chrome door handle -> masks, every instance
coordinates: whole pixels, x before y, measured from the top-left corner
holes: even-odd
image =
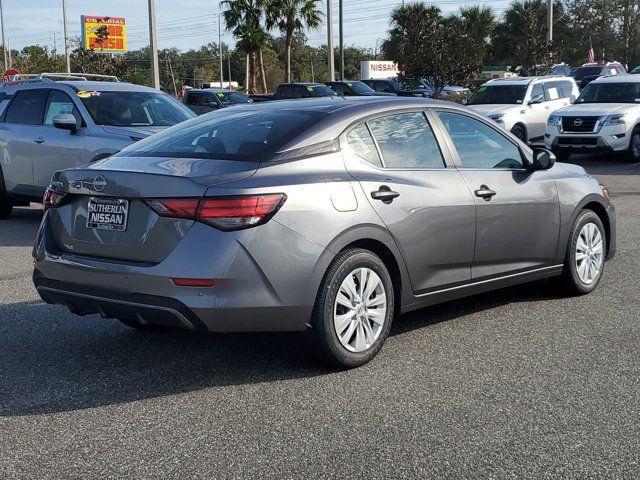
[[[497,192],[493,190],[491,190],[488,186],[484,185],[481,185],[479,189],[474,192],[476,196],[482,198],[487,201],[491,200],[491,198],[497,194]]]
[[[371,197],[376,200],[381,200],[383,203],[388,204],[392,202],[396,198],[400,196],[399,192],[392,191],[387,185],[381,185],[379,190],[371,192]]]
[[[37,137],[39,138],[34,139],[34,142],[38,144],[41,144],[45,142],[45,139],[41,137]]]

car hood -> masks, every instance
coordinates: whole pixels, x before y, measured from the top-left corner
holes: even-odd
[[[554,113],[559,115],[574,116],[598,116],[619,114],[627,112],[632,109],[636,110],[640,109],[640,105],[620,103],[621,104],[613,103],[591,103],[587,104],[576,104],[565,107]]]
[[[107,126],[102,126],[103,130],[108,133],[112,134],[125,136],[129,137],[133,137],[137,139],[142,139],[159,132],[169,127],[160,127],[156,126],[152,127],[129,127]]]
[[[521,105],[499,104],[486,104],[484,105],[468,105],[468,109],[469,108],[482,115],[488,116],[500,114],[506,114],[519,111],[524,107]]]

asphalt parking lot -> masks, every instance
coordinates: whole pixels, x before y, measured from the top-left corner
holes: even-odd
[[[18,209],[14,218],[0,223],[0,478],[362,478],[637,478],[640,474],[640,293],[640,165],[581,158],[578,162],[611,189],[618,212],[619,254],[607,267],[601,286],[589,297],[565,298],[555,293],[551,282],[538,282],[430,308],[400,318],[381,354],[366,367],[341,373],[318,367],[299,335],[200,335],[184,333],[139,333],[101,317],[75,317],[62,308],[42,304],[31,283],[31,248],[41,211],[36,208]]]

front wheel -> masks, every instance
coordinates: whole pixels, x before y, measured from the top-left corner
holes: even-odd
[[[13,205],[11,201],[2,192],[0,186],[0,219],[6,219],[10,217],[13,209]]]
[[[569,294],[580,295],[587,294],[594,290],[600,282],[603,272],[606,254],[606,234],[601,220],[592,210],[583,210],[576,220],[570,234],[563,272],[562,283]]]
[[[629,147],[626,153],[625,160],[630,163],[640,163],[640,128],[636,128],[633,132],[630,141]]]
[[[330,365],[345,368],[357,367],[365,364],[375,357],[388,337],[394,314],[394,291],[390,275],[383,261],[371,252],[363,249],[350,249],[339,254],[331,264],[323,280],[316,301],[312,318],[311,338],[320,359]]]
[[[525,143],[527,143],[526,134],[525,129],[520,125],[516,125],[511,129],[511,133],[515,136],[521,141]]]

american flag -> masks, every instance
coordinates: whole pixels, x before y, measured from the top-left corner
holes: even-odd
[[[589,39],[588,58],[588,63],[594,63],[595,61],[595,56],[593,47],[591,39]]]

